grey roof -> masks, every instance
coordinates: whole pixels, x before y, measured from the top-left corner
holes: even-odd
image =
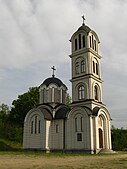
[[[45,119],[47,120],[60,119],[65,119],[67,117],[68,113],[70,110],[70,108],[64,104],[58,104],[55,108],[56,110],[55,115],[54,119],[52,114],[53,114],[52,110],[53,112],[53,107],[48,104],[42,104],[38,106],[38,110],[39,108],[43,114]]]
[[[102,109],[107,112],[108,115],[111,121],[111,117],[108,111],[104,106],[99,107],[95,106],[97,107],[94,107],[93,111],[93,115],[97,116],[100,109]]]
[[[100,109],[100,107],[94,107],[93,111],[93,115],[96,115],[97,116]]]
[[[70,109],[68,107],[64,106],[62,107],[61,107],[56,111],[55,115],[55,119],[65,119],[66,118],[68,114]]]
[[[48,78],[45,80],[44,81],[42,84],[47,86],[47,87],[52,83],[53,83],[59,86],[59,87],[64,86],[67,88],[65,84],[63,84],[63,82],[59,79],[55,77],[52,77]]]
[[[39,106],[38,109],[40,109],[43,114],[45,119],[50,120],[54,119],[53,118],[51,112],[47,109],[42,106]]]
[[[70,41],[72,41],[72,38],[75,37],[76,34],[80,31],[85,31],[88,35],[90,31],[91,33],[92,31],[92,35],[93,33],[96,38],[99,44],[100,42],[98,36],[95,31],[91,30],[88,26],[83,23],[82,26],[79,27],[77,31],[73,34]]]
[[[82,24],[82,26],[78,28],[78,32],[80,30],[84,30],[88,33],[92,30],[87,26],[84,24]]]

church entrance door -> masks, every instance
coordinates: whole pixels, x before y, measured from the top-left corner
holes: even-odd
[[[103,133],[102,129],[99,128],[99,148],[103,148]]]

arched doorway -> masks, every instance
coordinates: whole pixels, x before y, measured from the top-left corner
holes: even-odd
[[[103,148],[103,133],[102,129],[99,128],[99,148]]]

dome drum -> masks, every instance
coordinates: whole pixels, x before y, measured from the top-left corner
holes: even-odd
[[[65,104],[66,98],[67,88],[65,84],[63,84],[63,82],[59,79],[53,76],[53,77],[46,79],[40,86],[40,91],[39,89],[40,97],[40,104],[47,103],[60,103]]]

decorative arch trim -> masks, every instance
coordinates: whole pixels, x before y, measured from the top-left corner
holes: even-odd
[[[101,89],[99,85],[99,84],[94,82],[92,86],[92,90],[93,88],[92,93],[93,99],[99,101],[100,103],[101,99]]]
[[[93,57],[91,60],[92,66],[92,72],[98,76],[100,75],[99,60],[98,62],[97,58]]]
[[[73,107],[70,112],[69,112],[67,117],[68,119],[73,115],[77,114],[77,112],[84,112],[82,114],[86,117],[87,117],[92,114],[91,108],[90,110],[88,107],[84,106],[79,107],[75,106],[77,107]]]
[[[111,120],[111,117],[108,110],[103,106],[99,107],[94,107],[93,111],[93,115],[97,116],[102,115],[107,116],[105,117],[109,120]],[[103,113],[102,114],[102,112],[103,112]]]
[[[86,72],[86,59],[81,56],[79,56],[75,61],[75,74],[78,74]]]
[[[88,97],[87,93],[88,94],[87,88],[88,90],[87,84],[82,82],[80,83],[79,83],[75,86],[75,90],[77,94],[76,93],[77,97],[77,100],[84,100],[85,98],[85,101]]]
[[[65,105],[60,105],[62,106],[57,107],[55,115],[55,119],[63,119],[67,118],[68,114],[70,110],[70,108],[69,107]]]
[[[99,44],[100,42],[100,41],[98,37],[98,36],[95,31],[91,30],[90,33],[93,34],[98,42]]]
[[[37,114],[39,116],[43,116],[44,119],[51,120],[53,119],[51,112],[47,109],[42,106],[43,107],[39,106],[38,108],[34,108],[30,110],[27,114],[25,118],[24,123],[28,121],[33,115]]]

